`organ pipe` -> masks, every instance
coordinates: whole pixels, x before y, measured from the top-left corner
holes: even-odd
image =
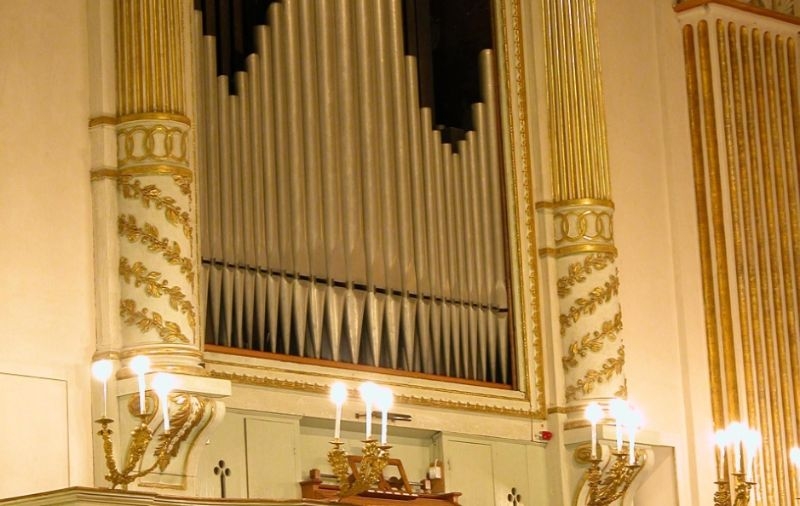
[[[350,1],[283,0],[270,3],[265,14],[266,24],[253,29],[253,53],[247,56],[244,69],[233,74],[234,94],[227,75],[218,76],[215,35],[203,35],[198,20],[195,27],[199,78],[198,118],[202,244],[207,342],[220,345],[509,384],[508,307],[497,87],[493,52],[487,49],[479,55],[482,101],[471,106],[473,129],[455,144],[444,142],[428,108],[420,108],[415,57],[404,55],[401,0]]]

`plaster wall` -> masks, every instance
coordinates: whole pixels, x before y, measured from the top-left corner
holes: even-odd
[[[0,429],[0,466],[3,470],[0,498],[72,485],[91,485],[91,439],[89,363],[94,343],[91,206],[88,166],[88,94],[86,2],[79,0],[0,1],[0,140],[0,317],[0,390],[6,428]]]
[[[630,399],[645,412],[647,430],[656,432],[655,439],[676,447],[675,463],[680,504],[698,504],[713,495],[713,453],[710,441],[711,421],[699,255],[680,25],[669,1],[606,0],[597,3],[613,194],[615,203],[615,238],[618,249],[626,356],[626,371]],[[663,504],[656,499],[644,499],[647,504]]]

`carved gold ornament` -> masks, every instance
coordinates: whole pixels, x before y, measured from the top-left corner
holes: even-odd
[[[167,399],[171,423],[170,429],[158,437],[159,442],[153,452],[154,461],[149,467],[142,467],[142,461],[153,438],[155,431],[150,425],[159,409],[159,399],[148,391],[146,407],[152,408],[143,413],[139,412],[138,400],[135,396],[131,397],[127,410],[141,421],[132,431],[124,460],[124,465],[121,469],[117,468],[111,436],[113,432],[109,427],[113,420],[108,418],[102,418],[96,421],[102,426],[97,434],[102,438],[107,472],[105,479],[110,482],[112,489],[119,486],[125,491],[129,484],[139,478],[149,474],[158,468],[162,472],[166,469],[172,458],[177,456],[181,445],[202,420],[206,409],[206,401],[186,393],[170,394]]]
[[[194,265],[191,258],[182,256],[180,245],[175,241],[171,241],[166,237],[161,238],[158,229],[153,225],[146,222],[139,227],[135,216],[128,214],[123,214],[118,217],[118,233],[133,243],[138,242],[146,246],[149,252],[161,253],[163,257],[169,263],[180,267],[180,271],[184,274],[188,282],[193,286],[195,277],[194,272]]]
[[[152,330],[156,331],[165,343],[183,343],[188,344],[191,342],[181,331],[180,327],[177,323],[164,320],[162,316],[156,312],[150,313],[147,308],[138,309],[135,301],[131,299],[125,299],[120,302],[120,314],[125,324],[138,327],[143,333]]]
[[[567,313],[559,315],[560,331],[562,338],[565,334],[567,329],[579,320],[581,316],[594,314],[599,305],[610,302],[612,296],[618,295],[619,285],[619,280],[616,275],[612,275],[604,285],[592,289],[587,297],[583,297],[576,299],[573,306],[571,306]]]
[[[133,126],[117,127],[118,165],[123,167],[127,165],[146,162],[151,163],[176,163],[182,165],[188,164],[187,147],[188,128],[184,125],[180,127],[161,124],[134,124]]]
[[[163,195],[163,191],[153,184],[143,186],[140,181],[129,176],[120,176],[118,179],[118,186],[122,193],[123,197],[130,199],[139,199],[146,208],[150,208],[151,205],[159,210],[163,210],[166,218],[169,223],[182,227],[184,234],[188,239],[192,239],[192,222],[190,214],[177,205],[176,200],[172,197]]]
[[[622,327],[621,311],[614,316],[614,319],[604,322],[600,331],[595,331],[585,334],[580,340],[573,343],[569,346],[568,355],[562,358],[563,368],[578,367],[578,356],[582,357],[586,357],[589,352],[599,352],[603,347],[604,341],[615,341]]]
[[[186,316],[190,326],[194,329],[196,322],[196,314],[193,306],[181,289],[177,286],[170,286],[167,280],[161,279],[162,274],[158,272],[148,270],[143,263],[137,261],[131,266],[127,258],[121,256],[119,264],[119,273],[126,283],[132,283],[137,287],[143,286],[147,295],[153,297],[158,297],[167,296],[171,308],[179,311]]]
[[[573,287],[577,284],[584,282],[587,276],[594,271],[600,271],[604,269],[614,261],[616,255],[607,253],[593,253],[586,256],[583,261],[570,264],[568,268],[568,274],[558,279],[557,284],[557,292],[559,297],[563,298],[570,294]]]
[[[566,397],[567,401],[577,400],[579,396],[590,394],[598,383],[604,383],[608,382],[615,376],[622,374],[622,370],[625,362],[624,346],[620,346],[616,357],[609,358],[603,363],[600,370],[591,369],[587,371],[583,378],[579,380],[575,385],[569,385],[566,389]]]

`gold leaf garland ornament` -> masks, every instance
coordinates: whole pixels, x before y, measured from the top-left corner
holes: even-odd
[[[191,327],[195,326],[196,318],[194,307],[178,286],[169,286],[168,280],[161,280],[161,273],[153,271],[148,271],[142,263],[137,261],[131,266],[126,257],[121,257],[119,265],[119,273],[127,283],[133,282],[136,287],[144,285],[146,294],[152,297],[168,296],[170,307],[186,315],[188,321]]]
[[[586,276],[590,274],[594,271],[601,271],[611,263],[614,259],[615,255],[607,253],[593,253],[584,258],[583,262],[576,262],[568,266],[568,274],[558,279],[557,284],[557,291],[559,298],[563,298],[569,294],[573,286],[586,280]]]
[[[613,357],[606,360],[602,365],[600,370],[591,369],[587,371],[583,378],[579,380],[575,385],[571,385],[566,388],[566,401],[577,400],[579,394],[585,395],[591,393],[598,383],[604,383],[610,381],[613,377],[621,374],[625,361],[624,345],[619,347],[616,359]]]
[[[578,366],[578,356],[582,357],[586,357],[589,352],[598,352],[602,349],[604,341],[615,341],[619,332],[622,328],[621,312],[618,312],[613,319],[603,323],[601,330],[586,334],[578,341],[572,343],[569,348],[567,356],[562,358],[564,369]]]
[[[152,205],[159,210],[163,210],[166,218],[169,223],[182,226],[184,234],[188,239],[192,238],[191,218],[188,212],[184,211],[176,204],[176,200],[172,197],[168,196],[162,196],[162,190],[155,185],[149,185],[143,186],[139,180],[134,179],[130,176],[120,176],[118,179],[118,185],[121,190],[124,197],[130,199],[139,199],[147,209]]]
[[[157,227],[147,222],[143,223],[141,229],[138,225],[135,216],[122,214],[118,218],[118,233],[122,236],[127,238],[132,243],[139,242],[147,247],[148,251],[156,253],[160,252],[169,264],[179,266],[181,273],[185,274],[187,281],[194,287],[194,265],[191,258],[182,256],[180,245],[175,241],[171,241],[166,237],[161,238]]]
[[[131,299],[123,299],[120,304],[120,316],[124,318],[124,323],[128,325],[134,325],[139,328],[142,332],[147,332],[151,330],[156,330],[165,343],[190,343],[190,340],[181,332],[178,324],[170,321],[165,321],[159,313],[155,312],[150,313],[148,309],[144,308],[137,310],[136,302]]]
[[[618,294],[619,286],[619,280],[616,275],[612,275],[606,283],[602,286],[592,289],[587,298],[579,298],[575,300],[575,305],[570,308],[568,314],[563,314],[559,316],[560,327],[560,332],[563,337],[570,326],[578,321],[582,315],[592,315],[600,304],[609,302],[612,296]]]

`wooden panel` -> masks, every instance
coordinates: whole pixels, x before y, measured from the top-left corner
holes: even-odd
[[[198,467],[198,495],[205,497],[222,497],[222,477],[219,472],[225,473],[225,497],[234,498],[247,498],[247,472],[245,456],[245,417],[241,414],[228,411],[220,425],[213,431],[205,446],[196,448],[203,452]],[[215,473],[215,469],[222,470]]]
[[[477,443],[455,440],[451,440],[446,443],[445,449],[446,477],[446,488],[450,491],[456,491],[463,492],[459,502],[466,505],[490,505],[495,503],[493,476],[493,455],[492,448],[489,444]]]
[[[247,418],[245,424],[247,452],[248,486],[249,498],[289,499],[300,497],[299,483],[301,479],[296,449],[299,435],[299,426],[297,420],[270,420]]]
[[[0,482],[0,497],[9,497],[69,486],[67,394],[67,383],[62,380],[0,373],[0,403],[6,415],[0,418],[0,467],[3,471],[3,478]]]

